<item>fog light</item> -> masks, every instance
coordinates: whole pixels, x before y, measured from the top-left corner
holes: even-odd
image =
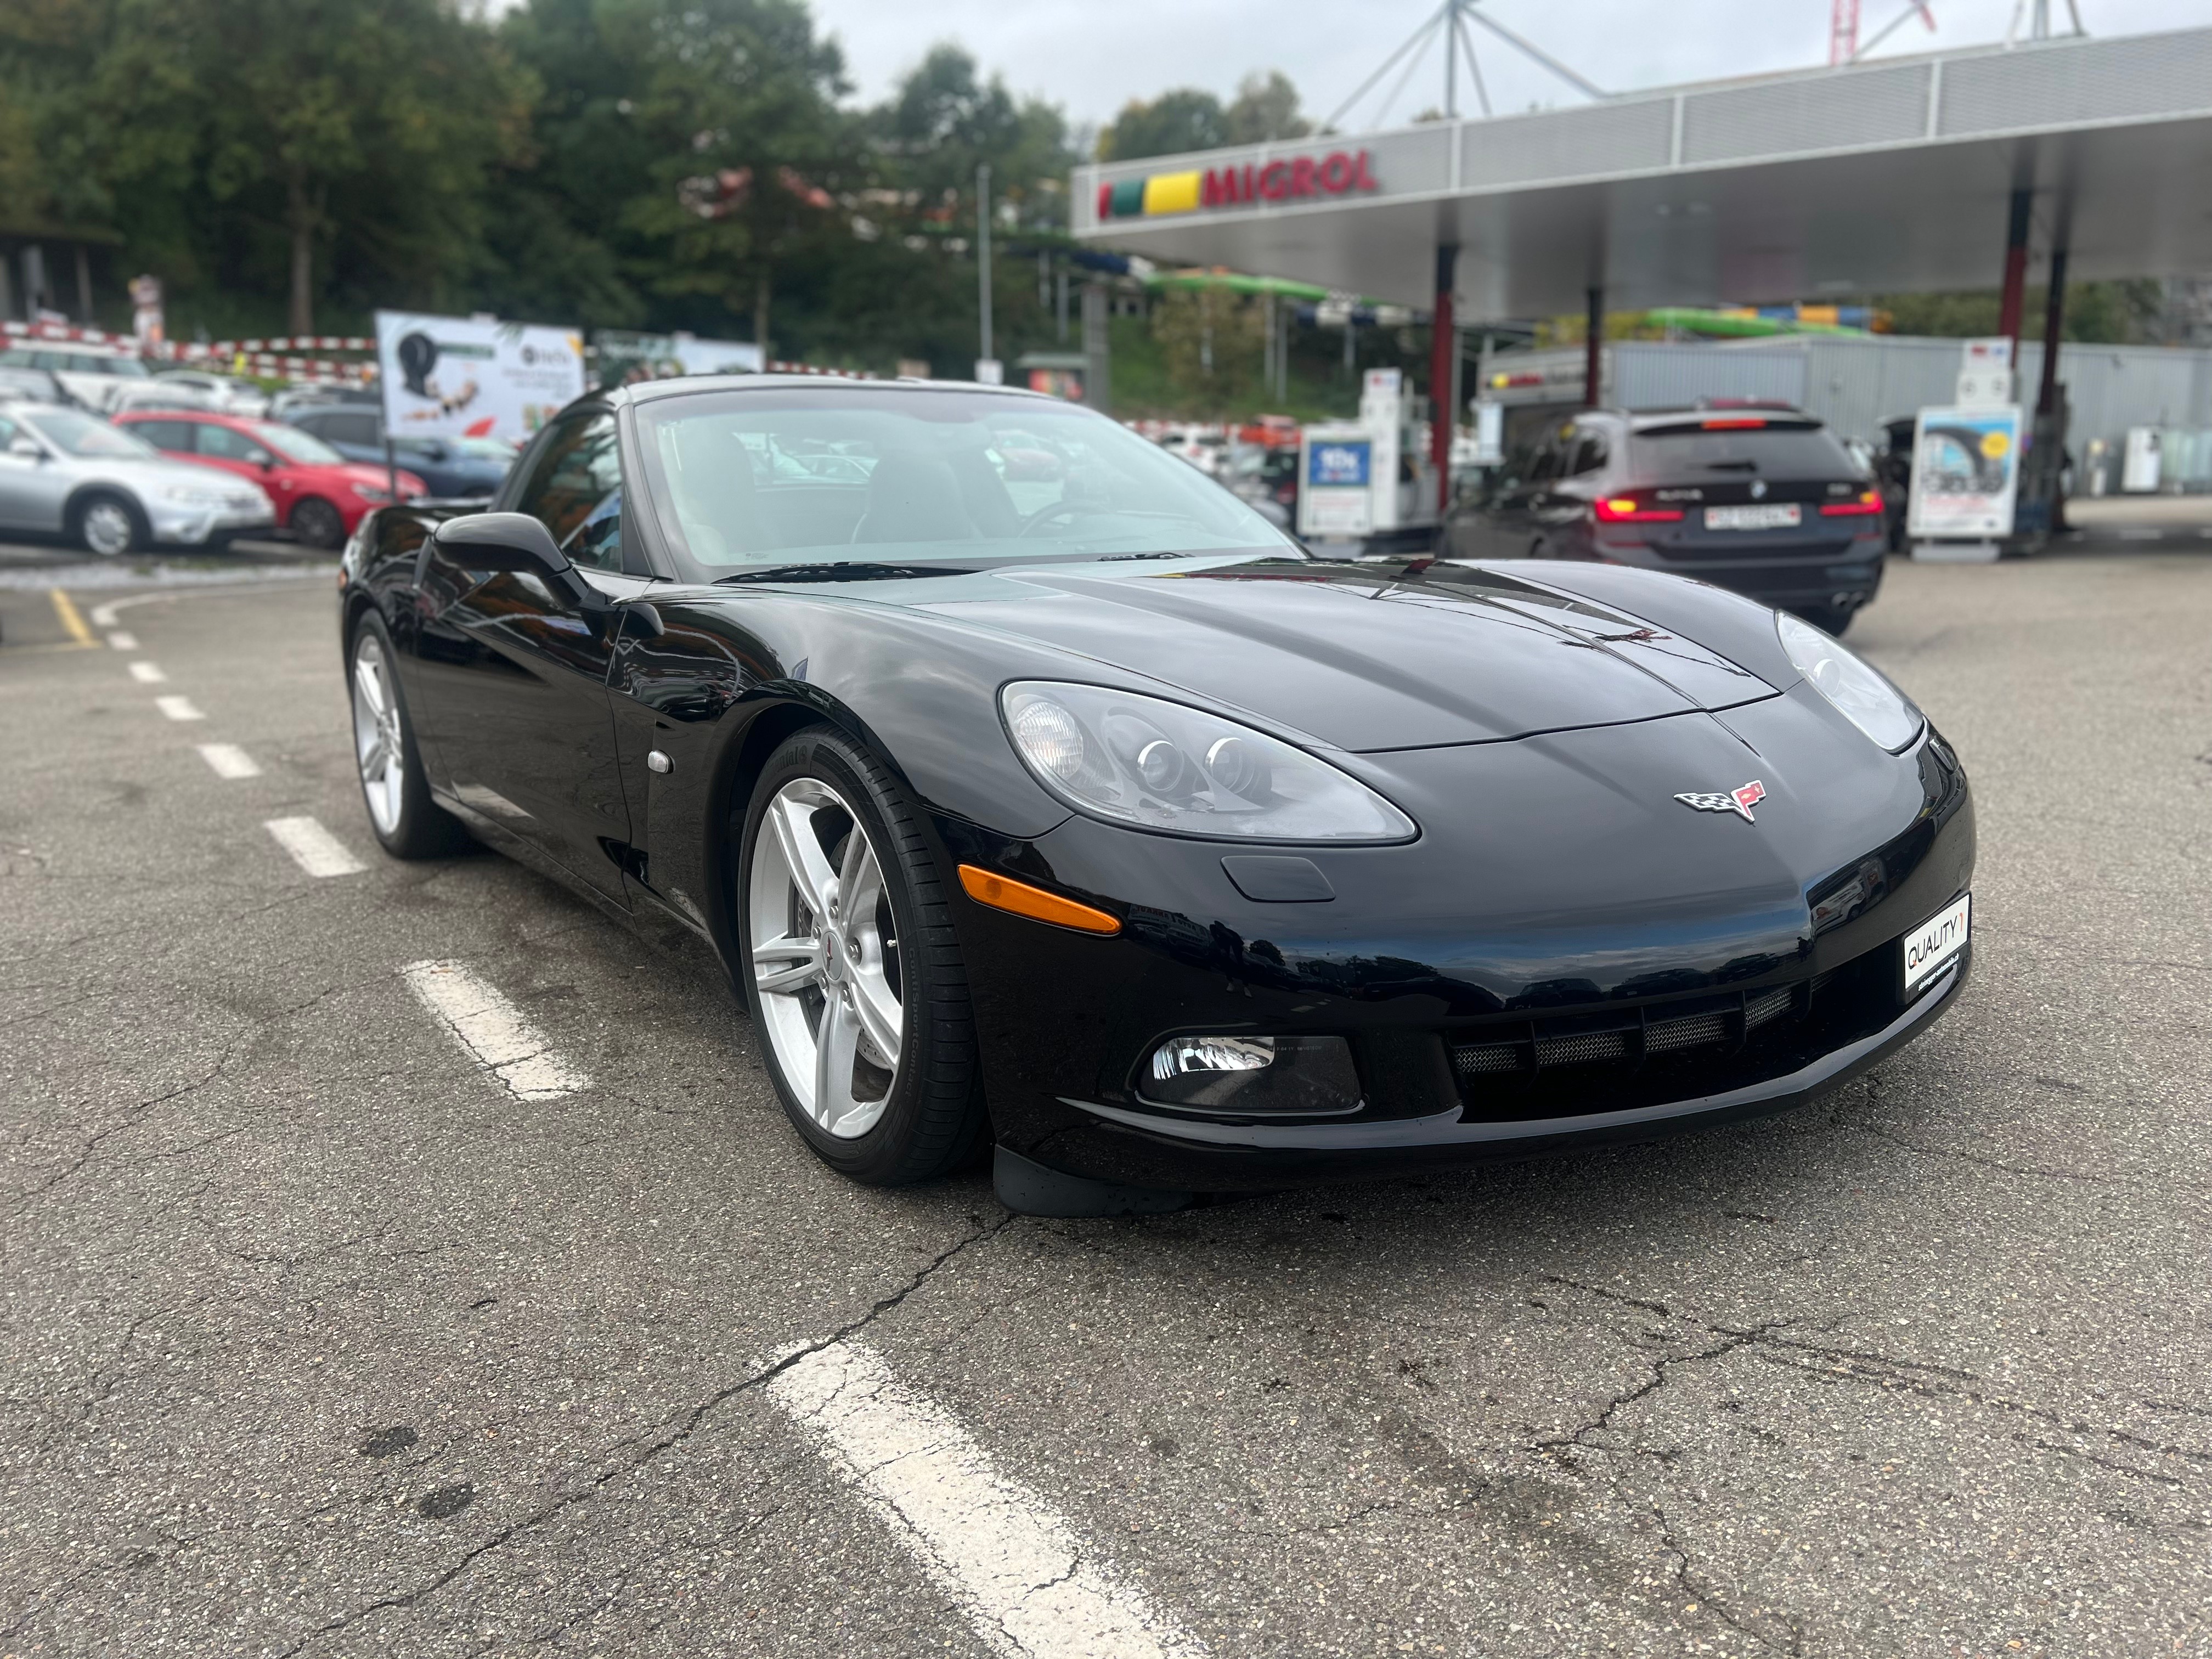
[[[1156,1103],[1237,1116],[1344,1115],[1358,1110],[1362,1103],[1357,1073],[1346,1041],[1337,1036],[1253,1036],[1211,1035],[1174,1037],[1153,1050],[1140,1085],[1141,1097]]]

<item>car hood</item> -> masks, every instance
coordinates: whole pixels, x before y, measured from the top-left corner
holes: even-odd
[[[908,604],[1128,670],[1218,703],[1233,705],[1338,749],[1367,752],[1491,741],[1725,708],[1777,695],[1777,688],[1736,662],[1640,618],[1476,567],[1316,563],[1268,560],[1224,564],[1030,566],[921,584]]]

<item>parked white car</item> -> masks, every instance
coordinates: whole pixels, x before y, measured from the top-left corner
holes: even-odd
[[[88,408],[106,411],[114,408],[116,397],[127,386],[143,386],[153,379],[146,364],[135,351],[115,346],[82,343],[15,344],[0,351],[0,365],[41,368],[54,374],[70,395]]]
[[[252,382],[209,369],[192,368],[163,368],[155,371],[152,386],[161,390],[181,389],[197,393],[205,401],[200,405],[217,411],[253,419],[267,418],[270,408],[270,397]]]
[[[86,413],[51,404],[13,402],[0,405],[0,532],[64,536],[96,555],[114,556],[157,545],[218,546],[237,535],[275,528],[276,514],[270,496],[256,484],[189,463],[172,460],[134,434]]]

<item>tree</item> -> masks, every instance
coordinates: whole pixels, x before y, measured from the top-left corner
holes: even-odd
[[[1227,106],[1223,118],[1226,143],[1241,144],[1304,137],[1313,132],[1313,125],[1300,114],[1298,93],[1290,78],[1277,70],[1265,75],[1249,74],[1240,84],[1237,98]]]
[[[641,295],[657,299],[656,320],[705,333],[727,333],[732,317],[750,315],[755,338],[769,344],[769,312],[778,270],[844,228],[830,209],[865,170],[852,120],[835,103],[846,88],[837,47],[817,39],[801,0],[533,0],[508,18],[503,34],[518,58],[554,88],[536,177],[577,237],[596,239],[612,251],[614,266]]]
[[[290,330],[311,334],[324,282],[317,274],[318,251],[340,247],[377,270],[380,293],[397,286],[430,295],[465,260],[479,234],[484,177],[490,164],[522,142],[529,94],[483,33],[441,0],[117,0],[112,42],[96,70],[95,96],[112,135],[107,160],[120,198],[150,193],[174,201],[198,192],[235,213],[230,228],[253,241],[261,228],[275,226],[283,236]]]
[[[1240,403],[1257,388],[1265,343],[1265,319],[1261,305],[1254,299],[1213,286],[1172,290],[1162,295],[1153,306],[1152,333],[1160,348],[1170,382],[1187,407],[1208,412]]]
[[[2163,301],[2161,286],[2154,279],[2076,282],[2067,285],[2063,331],[2066,340],[2097,343],[2124,343],[2156,339]],[[1920,293],[1877,296],[1871,303],[1891,315],[1891,331],[1903,335],[1968,337],[1994,336],[1998,331],[2002,295],[1995,289],[1947,293]],[[2024,335],[2040,338],[2047,286],[2025,289],[2022,307]]]
[[[1101,161],[1124,161],[1216,148],[1228,142],[1225,113],[1218,98],[1195,88],[1170,90],[1151,102],[1131,100],[1099,137],[1098,153]]]

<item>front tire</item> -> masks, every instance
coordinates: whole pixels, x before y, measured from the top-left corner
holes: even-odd
[[[337,507],[319,497],[307,497],[296,503],[290,516],[289,526],[297,539],[308,545],[325,550],[343,547],[346,538],[343,519]]]
[[[357,770],[373,832],[387,854],[402,859],[423,859],[451,854],[466,844],[467,834],[459,821],[432,801],[415,733],[394,670],[398,654],[382,618],[371,611],[356,623],[349,648],[349,674]]]
[[[118,557],[150,544],[150,532],[144,516],[133,501],[115,494],[100,494],[85,498],[72,507],[69,528],[71,540],[99,557]]]
[[[967,986],[944,885],[915,809],[885,769],[864,750],[828,728],[811,728],[789,738],[769,758],[748,805],[737,873],[740,972],[771,1079],[793,1124],[822,1161],[858,1182],[890,1187],[942,1176],[973,1156],[985,1131]]]

